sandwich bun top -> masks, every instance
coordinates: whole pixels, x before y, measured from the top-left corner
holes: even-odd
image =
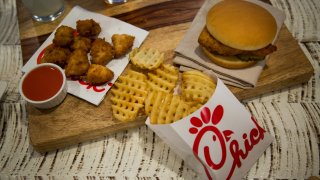
[[[210,34],[222,43],[233,48],[243,50],[249,50],[247,51],[255,50],[263,48],[272,43],[277,31],[277,25],[275,20],[273,16],[265,9],[255,4],[246,1],[240,0],[223,0],[212,7],[208,12],[206,22],[206,26]]]

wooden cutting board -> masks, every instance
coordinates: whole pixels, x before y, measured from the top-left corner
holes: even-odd
[[[29,125],[29,129],[30,141],[36,151],[44,152],[53,150],[86,141],[99,138],[109,134],[143,125],[146,117],[142,116],[131,122],[121,122],[113,118],[111,112],[110,93],[107,93],[106,97],[99,106],[95,106],[71,95],[68,95],[62,104],[56,108],[49,110],[39,110],[31,106],[27,106]],[[174,55],[173,51],[181,40],[188,29],[195,14],[203,1],[197,1],[197,3],[191,0],[184,1],[180,0],[175,1],[163,0],[150,1],[146,0],[149,4],[142,6],[140,4],[143,0],[139,0],[118,6],[105,10],[99,5],[94,4],[95,9],[91,9],[103,14],[111,15],[115,13],[115,17],[145,29],[149,30],[150,34],[145,41],[142,46],[156,48],[165,53],[167,62],[172,62]],[[286,27],[284,25],[279,35],[279,39],[277,43],[278,50],[270,56],[255,88],[246,90],[234,87],[229,87],[238,99],[242,100],[259,96],[277,90],[302,83],[308,81],[313,73],[313,69],[310,63]],[[56,26],[49,24],[32,24],[32,21],[25,20],[24,11],[18,9],[22,50],[24,60],[28,59],[45,39],[48,35],[47,33],[53,30]],[[90,7],[91,1],[79,1]],[[179,12],[183,11],[180,15],[170,16],[170,14]],[[159,18],[159,13],[163,14],[168,16],[163,18]],[[67,3],[79,2],[71,0]],[[27,28],[34,25],[35,29]],[[130,63],[127,69],[131,68]],[[20,4],[18,0],[18,8]]]
[[[32,144],[37,151],[43,152],[52,150],[85,141],[98,138],[119,131],[143,125],[146,117],[141,115],[137,120],[130,122],[120,122],[112,117],[110,98],[110,93],[107,93],[106,97],[99,106],[95,106],[71,95],[68,95],[64,102],[56,108],[51,110],[39,110],[30,106],[27,107],[28,114],[30,139]],[[233,93],[240,99],[245,99],[258,96],[265,93],[307,81],[313,73],[313,68],[285,26],[281,31],[277,45],[279,50],[273,54],[267,62],[267,66],[262,73],[256,88],[248,90],[244,90],[237,88],[230,87]],[[169,61],[173,58],[173,50],[177,45],[190,24],[184,24],[157,29],[150,31],[150,35],[142,46],[149,47],[154,47],[166,52],[166,56]]]

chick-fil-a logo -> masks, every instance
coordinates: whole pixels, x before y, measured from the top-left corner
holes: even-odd
[[[93,91],[97,92],[101,92],[105,91],[105,88],[101,87],[103,88],[99,88],[98,86],[91,85],[88,83],[82,80],[78,80],[79,84],[86,86],[86,89],[91,89],[92,87]],[[109,86],[111,87],[113,84],[112,83],[108,83]]]
[[[245,133],[242,135],[243,141],[239,142],[235,139],[231,139],[234,132],[230,130],[226,130],[222,131],[216,127],[222,119],[224,112],[223,105],[217,105],[211,114],[209,107],[204,107],[200,114],[201,116],[201,120],[197,117],[193,117],[189,120],[192,126],[189,130],[190,133],[196,135],[195,140],[193,146],[193,152],[196,157],[202,164],[205,170],[208,179],[212,179],[208,169],[206,167],[200,160],[198,155],[200,150],[202,154],[203,153],[206,164],[210,167],[215,170],[221,169],[224,165],[228,154],[227,151],[229,151],[233,159],[233,162],[228,175],[227,179],[231,178],[236,167],[241,168],[241,160],[245,160],[252,149],[256,145],[262,140],[264,139],[265,130],[260,127],[257,123],[255,119],[251,115],[251,119],[255,126],[250,132],[249,135]],[[200,143],[203,136],[208,132],[213,133],[212,140],[220,145],[214,149],[210,149],[209,146],[200,147]],[[221,158],[215,163],[211,155],[216,150],[221,150]],[[245,144],[244,145],[244,149],[240,149],[239,143]]]

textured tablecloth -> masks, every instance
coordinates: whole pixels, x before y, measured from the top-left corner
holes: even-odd
[[[68,177],[72,179],[114,179],[114,177],[133,179],[196,179],[197,175],[192,170],[187,168],[182,160],[158,137],[149,129],[145,126],[110,135],[98,140],[88,142],[42,155],[34,151],[29,143],[27,114],[24,102],[19,95],[17,86],[22,74],[19,70],[22,66],[21,48],[19,38],[18,25],[15,0],[1,0],[0,5],[0,80],[6,80],[9,85],[0,104],[0,179],[55,179],[64,179]],[[248,173],[247,179],[259,178],[270,179],[280,178],[293,179],[302,179],[314,175],[319,176],[320,118],[320,29],[320,0],[303,1],[297,0],[271,0],[272,4],[285,12],[287,16],[286,25],[300,43],[301,47],[312,64],[315,70],[314,76],[307,83],[265,95],[261,97],[243,102],[249,111],[254,115],[261,125],[274,136],[275,140],[259,160]]]

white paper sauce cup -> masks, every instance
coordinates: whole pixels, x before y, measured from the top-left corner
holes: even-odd
[[[19,84],[19,91],[22,97],[30,104],[37,108],[42,109],[47,109],[52,108],[60,104],[65,98],[67,94],[67,88],[66,77],[63,69],[55,64],[49,63],[44,63],[36,66],[25,74],[22,78]]]

